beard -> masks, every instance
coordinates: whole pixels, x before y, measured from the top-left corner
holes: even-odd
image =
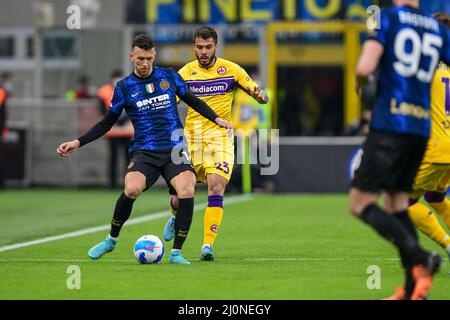
[[[147,70],[141,69],[136,69],[136,72],[140,77],[145,78],[149,76],[150,74],[150,69],[145,69]]]
[[[215,51],[212,56],[208,59],[206,63],[202,62],[201,58],[203,57],[196,54],[196,57],[199,63],[202,67],[209,67],[213,65],[213,61],[215,60]]]

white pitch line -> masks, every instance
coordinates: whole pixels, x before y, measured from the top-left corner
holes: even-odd
[[[54,236],[47,237],[26,242],[9,245],[0,247],[0,252],[12,250],[20,248],[49,242],[63,239],[85,235],[101,231],[110,230],[110,224],[100,226],[84,229],[77,231]],[[150,221],[169,216],[167,210],[139,217],[128,220],[126,223],[128,225],[138,224],[143,222]],[[242,195],[229,198],[225,198],[225,204],[228,205],[236,203],[248,201],[254,198],[252,195]],[[202,209],[206,208],[207,203],[202,203],[195,206],[194,211],[202,210]]]
[[[88,259],[0,259],[0,263],[3,262],[91,262],[94,260]],[[122,259],[118,260],[116,259],[106,260],[106,259],[102,261],[113,262],[136,262],[136,260],[130,259]]]
[[[246,261],[349,261],[349,259],[339,258],[247,258]],[[350,261],[371,260],[378,260],[397,261],[401,259],[397,258],[378,258],[374,259],[370,258],[362,258],[360,259],[350,259]]]
[[[249,261],[261,261],[259,262],[268,261],[355,261],[372,260],[395,261],[399,261],[399,258],[389,258],[379,258],[373,259],[367,258],[355,259],[333,258],[259,258],[247,258],[242,260]],[[89,259],[28,259],[13,259],[0,259],[0,263],[3,262],[19,262],[17,263],[26,262],[93,262]],[[101,261],[110,262],[137,262],[133,259],[106,259]],[[198,261],[198,259],[186,259],[192,261]],[[232,260],[238,260],[237,258]]]
[[[90,263],[94,260],[90,259],[17,259],[11,258],[13,259],[0,259],[0,263],[5,262],[13,263],[15,262],[19,263],[30,262],[37,262],[41,263],[58,262],[66,263],[79,262],[90,262]],[[102,262],[117,262],[121,263],[126,262],[137,262],[137,260],[135,259],[103,259]],[[185,260],[194,261],[198,261],[198,259],[187,259]]]
[[[250,261],[343,261],[347,259],[339,258],[322,258],[324,259],[318,258],[248,258],[243,260]]]

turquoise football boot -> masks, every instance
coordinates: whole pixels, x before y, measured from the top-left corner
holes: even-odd
[[[99,259],[105,254],[113,251],[117,242],[117,241],[112,239],[108,236],[105,240],[91,248],[88,253],[88,255],[91,259],[95,260]]]
[[[172,250],[169,256],[169,263],[174,264],[180,264],[187,265],[192,263],[190,262],[183,257],[182,258],[181,251],[182,250],[178,250],[174,249],[175,250]]]
[[[175,217],[173,216],[171,216],[167,222],[165,226],[163,236],[165,241],[170,241],[174,238],[175,234],[175,227],[174,229]]]
[[[206,245],[202,247],[199,260],[204,261],[213,261],[214,259],[213,248],[207,245]]]

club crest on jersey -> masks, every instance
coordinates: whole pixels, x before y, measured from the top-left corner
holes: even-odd
[[[165,90],[169,89],[170,85],[169,82],[165,81],[167,80],[162,80],[159,85],[161,89]]]
[[[227,71],[227,69],[226,68],[222,66],[223,67],[219,67],[217,70],[217,73],[220,75],[222,75],[226,73]]]
[[[154,84],[152,83],[148,84],[146,86],[146,91],[150,93],[153,93],[155,90]]]

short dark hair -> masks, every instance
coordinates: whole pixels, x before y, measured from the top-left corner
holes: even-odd
[[[438,12],[434,14],[433,13],[434,18],[441,22],[449,28],[450,28],[450,15],[445,12]]]
[[[148,50],[154,48],[155,46],[155,42],[148,36],[144,34],[140,34],[136,36],[135,36],[133,40],[131,48],[133,49],[136,46],[144,50]]]
[[[193,41],[195,44],[195,39],[198,38],[206,39],[213,38],[214,41],[217,45],[218,38],[217,33],[213,28],[205,26],[199,27],[201,28],[196,29],[193,37]]]

